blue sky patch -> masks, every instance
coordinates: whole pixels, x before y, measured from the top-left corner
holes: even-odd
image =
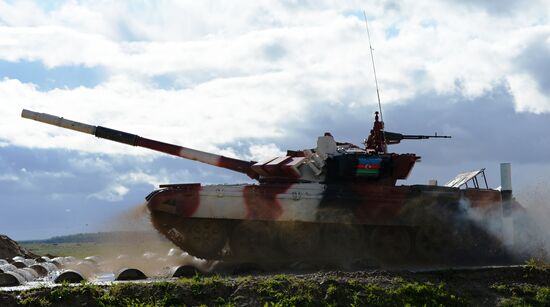
[[[89,87],[94,87],[103,81],[106,75],[105,69],[101,67],[86,67],[81,65],[67,66],[61,66],[50,68],[46,67],[41,61],[24,61],[13,62],[0,60],[0,79],[7,78],[16,79],[24,83],[31,83],[35,84],[43,91],[47,91],[56,88],[75,88],[80,86]]]
[[[120,36],[124,41],[133,42],[143,41],[144,39],[145,38],[139,36],[127,23],[123,21],[119,21],[118,24],[118,32]]]
[[[427,19],[429,20],[425,20],[421,21],[420,25],[424,28],[433,28],[433,29],[437,28],[437,21],[432,19]]]
[[[393,25],[385,29],[385,35],[387,39],[393,38],[398,36],[400,32],[399,28],[397,26]]]
[[[364,21],[365,17],[364,16],[364,12],[361,10],[349,10],[344,12],[343,11],[343,15],[347,17],[348,17],[352,16],[357,18],[362,21]],[[367,15],[368,20],[375,19],[367,14]]]
[[[65,0],[43,0],[39,1],[33,2],[45,11],[48,12],[56,10],[68,1]]]
[[[177,76],[174,74],[160,74],[162,75],[157,75],[152,77],[151,80],[156,86],[157,88],[169,90],[177,89],[181,89],[182,88],[181,84],[178,83]]]
[[[150,77],[150,81],[158,88],[168,90],[180,90],[184,89],[191,88],[199,84],[205,83],[219,78],[230,77],[233,75],[221,72],[197,71],[187,71],[185,72],[178,72],[161,74]],[[236,72],[230,72],[236,75]]]
[[[264,46],[263,50],[262,50],[265,57],[272,61],[276,61],[282,59],[287,53],[287,51],[283,45],[275,42]]]

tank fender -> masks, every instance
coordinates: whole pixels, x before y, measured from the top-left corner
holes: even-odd
[[[157,189],[153,191],[148,194],[145,198],[146,201],[150,201],[154,196],[164,190],[166,189]]]

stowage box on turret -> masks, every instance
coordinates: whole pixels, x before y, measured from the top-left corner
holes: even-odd
[[[129,145],[138,146],[240,172],[259,182],[255,184],[215,185],[203,185],[196,183],[162,185],[146,197],[153,225],[176,245],[200,258],[255,262],[271,262],[300,260],[339,261],[349,262],[375,259],[381,262],[425,261],[434,262],[459,262],[482,261],[503,256],[504,224],[491,227],[497,231],[487,232],[482,224],[484,219],[505,218],[503,207],[514,209],[521,208],[511,197],[511,188],[501,191],[487,187],[483,170],[462,174],[444,186],[430,185],[396,185],[397,180],[406,179],[420,157],[412,153],[400,154],[387,152],[387,145],[395,144],[404,139],[421,139],[446,136],[406,135],[384,131],[384,125],[376,114],[373,128],[362,146],[336,141],[329,132],[318,138],[316,148],[301,150],[289,150],[286,155],[258,162],[240,160],[170,144],[99,126],[93,126],[42,113],[23,110],[22,117],[82,132]],[[477,219],[470,217],[473,210]]]

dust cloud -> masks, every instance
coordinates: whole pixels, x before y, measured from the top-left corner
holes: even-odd
[[[91,256],[102,271],[115,272],[127,268],[135,268],[140,270],[150,277],[166,277],[170,269],[178,266],[189,265],[194,267],[201,271],[206,271],[210,269],[211,263],[192,256],[180,249],[160,234],[152,225],[148,208],[145,204],[139,204],[112,218],[104,223],[101,239],[93,250]],[[80,271],[86,270],[86,266],[78,264]]]
[[[531,253],[533,257],[541,259],[550,262],[550,188],[550,182],[546,181],[541,181],[528,189],[517,192],[517,201],[526,209],[524,213],[520,212],[517,213],[517,223],[515,223],[516,231],[515,243],[520,247]]]
[[[462,204],[465,209],[466,217],[495,237],[502,242],[502,245],[511,256],[520,261],[525,261],[529,259],[535,259],[550,263],[550,190],[548,189],[549,183],[540,183],[522,191],[514,191],[513,210],[508,218],[504,216],[501,210],[494,212],[488,213],[478,209],[472,208],[465,202]]]

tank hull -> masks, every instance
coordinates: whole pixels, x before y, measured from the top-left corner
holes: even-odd
[[[146,198],[154,226],[175,244],[192,254],[201,258],[257,262],[306,260],[339,261],[360,261],[365,259],[387,262],[419,261],[444,262],[452,259],[466,262],[501,256],[499,245],[500,237],[480,227],[479,221],[502,213],[501,194],[495,190],[465,189],[421,185],[407,186],[390,186],[355,184],[332,184],[301,183],[295,184],[213,185],[202,186],[198,184],[169,185],[153,192]],[[477,222],[470,218],[470,211],[475,211]]]

